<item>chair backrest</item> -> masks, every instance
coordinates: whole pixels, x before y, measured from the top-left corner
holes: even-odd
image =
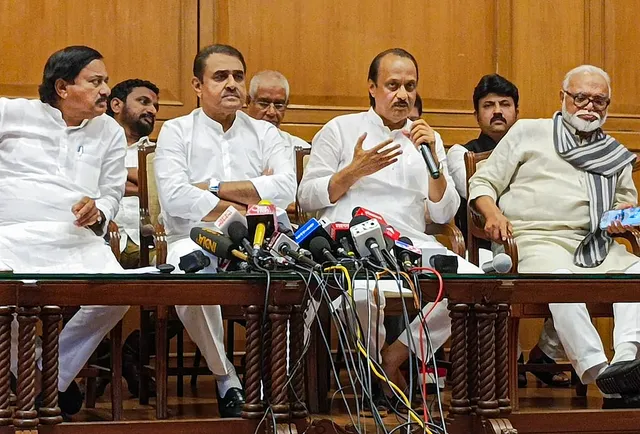
[[[481,153],[467,152],[464,154],[464,158],[466,173],[466,179],[467,197],[469,197],[469,182],[470,178],[474,175],[477,169],[477,164],[482,161],[486,160],[491,154],[492,151],[486,151]]]
[[[296,173],[297,185],[299,186],[303,176],[305,168],[308,163],[310,155],[311,149],[309,148],[304,148],[296,146],[295,148],[296,164]],[[309,219],[309,215],[302,210],[298,203],[296,193],[295,212],[295,223],[299,224],[303,224]]]
[[[155,179],[154,167],[153,163],[154,161],[156,144],[148,144],[138,147],[138,192],[140,207],[140,234],[141,239],[140,250],[140,266],[147,266],[151,263],[150,257],[149,246],[153,244],[153,236],[160,212],[160,207]]]

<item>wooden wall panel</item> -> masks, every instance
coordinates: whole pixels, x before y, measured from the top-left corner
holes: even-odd
[[[196,106],[196,98],[190,85],[192,59],[198,47],[198,0],[117,0],[93,3],[88,8],[86,2],[78,0],[38,0],[24,1],[0,0],[0,39],[3,43],[0,59],[0,95],[16,97],[37,97],[37,86],[41,81],[43,68],[47,59],[54,51],[69,45],[87,45],[95,48],[103,54],[112,85],[122,80],[137,77],[151,80],[161,88],[161,119],[168,119],[188,112]]]

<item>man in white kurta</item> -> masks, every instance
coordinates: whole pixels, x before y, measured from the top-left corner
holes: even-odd
[[[447,223],[452,219],[461,202],[446,168],[446,158],[441,138],[422,120],[413,122],[407,119],[415,100],[417,77],[417,65],[411,55],[403,50],[391,51],[380,53],[373,63],[378,70],[373,78],[370,72],[369,89],[373,106],[367,112],[340,116],[327,123],[314,138],[311,156],[298,190],[298,201],[305,212],[315,212],[333,222],[350,222],[353,208],[361,206],[382,215],[386,221],[403,235],[409,237],[417,247],[442,246],[431,236],[424,233],[426,225],[425,207],[432,222]],[[399,366],[409,355],[408,347],[419,348],[420,320],[416,319],[394,344],[381,355],[386,374],[393,376]],[[356,298],[356,310],[364,330],[378,329],[378,334],[370,337],[369,349],[381,349],[385,339],[383,320],[384,298],[382,294],[380,302],[379,324],[374,324],[378,309],[372,297]],[[450,322],[446,302],[441,302],[432,311],[427,322],[434,351],[444,343],[450,334]],[[424,160],[415,144],[428,143],[440,165],[441,179],[435,180],[430,177]],[[458,256],[458,272],[463,273],[477,273],[482,271]],[[440,192],[435,201],[430,188]],[[340,189],[343,195],[336,195],[333,189]],[[425,314],[432,306],[430,302],[424,309]],[[350,178],[346,181],[342,180],[345,175]],[[414,342],[409,343],[410,336]]]
[[[0,98],[0,261],[19,273],[116,273],[122,270],[103,238],[107,222],[115,216],[123,193],[126,176],[124,161],[126,142],[122,128],[104,113],[109,92],[106,69],[99,52],[87,47],[69,47],[52,54],[45,67],[45,79],[40,88],[40,100],[10,99]],[[64,413],[77,413],[83,400],[73,380],[107,332],[122,318],[128,307],[112,306],[84,306],[66,325],[60,335],[59,390],[71,393],[71,403],[61,394],[60,405]],[[73,80],[62,78],[63,73]],[[13,359],[15,368],[15,341]],[[14,330],[14,342],[18,331]]]
[[[470,199],[487,220],[485,231],[495,239],[511,232],[517,244],[519,255],[518,272],[539,273],[563,272],[574,273],[640,273],[640,262],[619,243],[610,242],[606,256],[599,262],[589,266],[581,265],[576,251],[592,228],[589,172],[579,169],[562,157],[556,148],[554,138],[554,121],[562,121],[567,133],[577,144],[578,148],[589,145],[606,118],[610,92],[608,75],[598,68],[584,65],[568,73],[561,93],[563,110],[552,119],[520,120],[510,130],[470,181]],[[587,384],[603,373],[606,378],[607,360],[600,339],[584,304],[551,304],[550,308],[558,334],[567,354],[583,383]],[[636,375],[640,334],[640,305],[636,303],[614,303],[615,326],[614,335],[615,354],[610,370],[618,364],[629,367],[631,375]],[[626,163],[615,175],[617,179],[609,208],[618,208],[637,204],[637,194],[632,178],[632,164]],[[599,386],[606,394],[632,392],[623,386],[607,387],[598,381]],[[622,155],[626,150],[618,147]]]
[[[163,221],[166,227],[168,244],[168,262],[177,266],[181,257],[200,248],[188,237],[191,228],[213,222],[230,204],[245,213],[247,205],[269,198],[276,206],[283,208],[294,201],[296,184],[289,148],[273,125],[253,119],[240,110],[246,93],[244,82],[245,65],[241,54],[234,48],[222,45],[205,47],[196,57],[194,64],[194,86],[202,107],[185,116],[165,122],[158,138],[155,161],[155,171]],[[218,389],[225,405],[229,406],[229,414],[239,415],[243,399],[240,395],[240,384],[232,364],[226,358],[223,341],[223,327],[220,306],[175,306],[191,337],[201,350],[211,370],[217,377]],[[211,265],[202,271],[212,273],[216,271],[217,259],[210,254]],[[191,327],[195,322],[201,326]]]

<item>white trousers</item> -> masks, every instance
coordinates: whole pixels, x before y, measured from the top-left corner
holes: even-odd
[[[593,382],[599,371],[598,367],[605,366],[608,362],[600,337],[591,320],[586,304],[582,303],[549,304],[557,332],[567,355],[583,384],[588,384]],[[613,333],[614,349],[620,344],[627,342],[640,343],[640,303],[613,303],[614,325]],[[627,269],[624,273],[631,274],[640,274],[640,261]],[[555,270],[555,273],[570,273],[570,270]]]

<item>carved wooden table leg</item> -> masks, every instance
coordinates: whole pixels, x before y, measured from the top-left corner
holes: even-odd
[[[291,311],[291,306],[269,306],[269,315],[272,325],[271,354],[271,382],[272,386],[271,395],[271,405],[276,421],[289,421],[289,410],[288,394],[286,385],[288,380],[286,355],[287,345],[286,330]]]
[[[292,418],[307,418],[308,412],[305,403],[304,374],[304,360],[303,356],[304,342],[304,312],[301,306],[293,306],[290,324],[290,338],[289,342],[290,352],[290,364],[289,368],[292,376],[291,384],[289,390],[289,395],[291,414]]]
[[[7,306],[1,306],[0,309],[0,426],[7,426],[13,424],[13,413],[10,407],[10,385],[11,345],[11,323],[13,319],[13,307]]]
[[[271,397],[272,384],[271,371],[271,351],[272,331],[272,324],[270,319],[268,316],[265,323],[262,326],[261,342],[264,344],[261,347],[261,354],[262,360],[261,365],[262,369],[261,374],[263,389],[263,395],[265,403],[269,401]],[[263,311],[260,314],[261,321],[263,317]]]
[[[509,395],[509,378],[508,365],[509,361],[508,334],[508,327],[509,305],[505,304],[499,304],[495,328],[496,342],[496,395],[501,415],[505,416],[511,414],[511,405]]]
[[[261,373],[261,358],[260,349],[262,337],[260,327],[260,321],[263,307],[259,306],[253,305],[246,308],[245,312],[246,326],[246,356],[245,387],[246,399],[242,414],[242,418],[253,419],[260,419],[263,415],[264,407],[260,399]]]
[[[494,305],[484,305],[476,304],[475,308],[478,321],[478,348],[479,370],[478,391],[479,395],[478,406],[476,413],[481,416],[488,418],[492,418],[499,415],[498,402],[496,398],[496,381],[495,327],[495,323],[497,316],[497,307]]]
[[[62,318],[60,306],[44,306],[41,313],[42,326],[42,405],[39,410],[39,420],[42,425],[54,425],[62,422],[61,410],[58,406],[58,386],[59,334],[59,325]]]
[[[451,398],[451,403],[448,418],[452,420],[457,415],[465,415],[471,412],[468,396],[467,371],[466,334],[466,322],[469,306],[465,304],[456,304],[450,303],[448,307],[450,311],[450,316],[452,320],[452,327],[450,356],[451,362],[451,385],[452,389]]]
[[[468,360],[467,369],[467,376],[469,400],[472,412],[476,411],[478,399],[478,340],[477,319],[475,313],[474,307],[470,305],[466,324],[467,330],[467,356]]]
[[[13,421],[16,431],[25,429],[36,428],[38,424],[38,415],[35,409],[36,381],[36,324],[38,320],[38,315],[40,311],[40,307],[19,307],[17,310],[17,318],[19,326],[18,347],[18,368],[16,409]]]

